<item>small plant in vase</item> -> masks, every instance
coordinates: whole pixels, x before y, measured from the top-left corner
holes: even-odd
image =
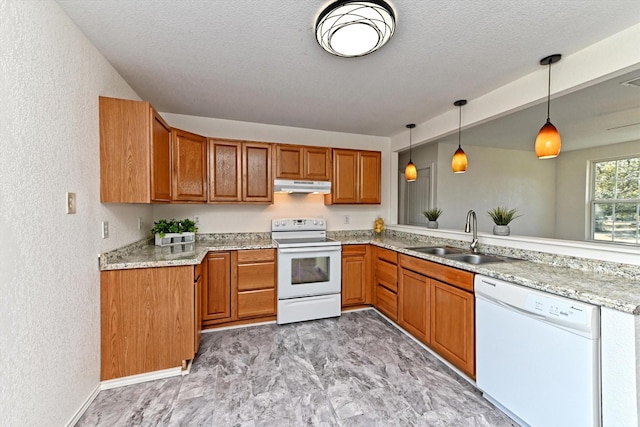
[[[428,222],[427,223],[427,227],[432,229],[436,229],[438,228],[438,224],[437,219],[441,216],[443,212],[442,209],[438,208],[432,208],[423,212],[423,215],[427,218]]]
[[[499,206],[487,212],[489,216],[495,224],[493,228],[493,234],[496,235],[506,236],[510,235],[510,229],[509,224],[515,219],[523,215],[517,215],[517,209],[509,209],[506,207],[501,207]]]
[[[169,220],[162,219],[158,221],[154,222],[154,226],[151,230],[151,233],[155,235],[155,244],[158,246],[163,246],[177,244],[191,243],[195,241],[195,233],[198,229],[195,222],[187,218],[180,220],[173,219]]]

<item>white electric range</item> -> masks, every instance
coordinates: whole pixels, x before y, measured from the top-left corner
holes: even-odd
[[[278,298],[277,323],[282,324],[324,318],[341,316],[341,243],[326,237],[326,220],[319,218],[289,218],[272,220],[272,238],[278,247]]]

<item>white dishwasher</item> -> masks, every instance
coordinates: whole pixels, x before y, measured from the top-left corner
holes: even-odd
[[[476,314],[476,384],[482,390],[485,397],[514,417],[520,423],[534,427],[600,426],[600,316],[599,307],[476,274],[475,280]]]

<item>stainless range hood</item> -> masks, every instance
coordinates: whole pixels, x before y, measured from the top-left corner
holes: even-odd
[[[294,180],[288,180],[276,179],[274,182],[274,192],[291,193],[318,194],[329,194],[331,191],[331,181],[316,181]]]

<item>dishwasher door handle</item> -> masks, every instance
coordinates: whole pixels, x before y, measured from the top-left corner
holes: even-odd
[[[506,302],[482,295],[476,295],[477,298],[486,300],[487,301],[492,302],[505,308],[517,312],[526,316],[542,320],[547,320],[546,316],[534,313],[518,307],[512,305]]]

